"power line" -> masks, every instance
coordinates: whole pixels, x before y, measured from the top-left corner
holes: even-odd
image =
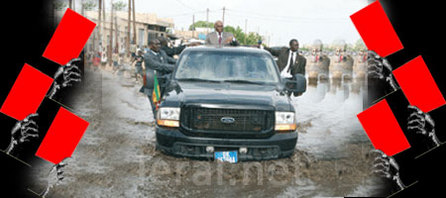
[[[210,12],[216,12],[221,10],[223,9],[219,9],[215,10],[205,10],[192,12],[177,14],[178,15],[162,16],[166,18],[171,18],[183,16],[189,16],[194,14],[198,14]]]
[[[226,8],[226,11],[239,14],[250,14],[245,16],[247,16],[264,18],[268,18],[270,20],[276,20],[274,19],[283,20],[309,20],[316,21],[314,20],[329,21],[333,21],[350,20],[347,18],[318,18],[298,17],[294,16],[274,15],[267,15],[263,13],[258,13],[249,11],[245,11],[230,9]]]
[[[195,11],[195,9],[191,7],[190,7],[181,1],[179,0],[174,0],[176,1],[185,7]]]
[[[256,16],[239,14],[227,9],[227,11],[231,11],[230,15],[248,18],[252,18],[260,20],[264,20],[277,22],[294,23],[319,23],[324,22],[324,23],[328,22],[332,23],[341,22],[347,21],[349,19],[329,19],[321,21],[322,20],[316,21],[315,21],[311,19],[299,19],[295,18],[281,19],[277,19],[266,16]]]

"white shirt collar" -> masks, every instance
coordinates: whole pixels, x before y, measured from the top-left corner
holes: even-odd
[[[154,55],[158,55],[158,53],[150,49],[149,51],[153,53]]]

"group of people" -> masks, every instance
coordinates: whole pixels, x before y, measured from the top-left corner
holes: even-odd
[[[173,56],[181,53],[187,46],[185,45],[177,47],[169,47],[167,38],[160,37],[160,38],[150,40],[148,44],[149,50],[143,54],[141,50],[136,53],[134,60],[137,74],[142,76],[144,81],[143,85],[139,91],[148,96],[150,102],[152,107],[153,115],[156,116],[157,104],[154,104],[153,96],[154,92],[154,78],[156,76],[159,87],[160,95],[163,95],[167,80],[172,71],[174,70],[176,61]],[[289,41],[289,48],[284,48],[277,50],[266,47],[263,48],[269,52],[274,56],[278,57],[277,64],[282,78],[295,79],[296,74],[300,74],[305,75],[305,71],[306,59],[298,53],[299,43],[295,38]],[[217,21],[214,25],[215,31],[206,35],[205,45],[224,46],[238,46],[239,44],[232,33],[223,31],[224,27],[222,21]],[[145,71],[143,71],[142,67],[143,61],[145,66]]]
[[[114,73],[115,73],[121,69],[121,66],[130,61],[130,60],[136,56],[131,57],[124,52],[123,51],[119,52],[116,50],[112,50],[111,56],[109,60],[109,51],[105,49],[106,48],[100,46],[100,50],[95,52],[91,51],[86,54],[86,60],[89,60],[91,64],[95,70],[99,69],[101,67],[106,69],[108,65]]]

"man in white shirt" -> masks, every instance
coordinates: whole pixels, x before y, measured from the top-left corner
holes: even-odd
[[[291,65],[296,62],[296,57],[298,56],[298,52],[296,51],[289,50],[289,54],[288,56],[290,57],[287,62],[287,64],[283,70],[281,72],[281,77],[286,78],[291,78],[293,77],[291,73]]]

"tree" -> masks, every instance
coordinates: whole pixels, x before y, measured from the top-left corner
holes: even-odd
[[[88,0],[82,3],[82,8],[87,11],[90,11],[94,9],[94,7],[95,9],[97,5],[95,1],[96,0]]]
[[[202,21],[198,21],[193,24],[189,26],[189,30],[191,30],[192,31],[194,27],[197,28],[197,27],[206,28],[213,28],[214,26],[215,25],[211,22]]]
[[[257,33],[253,33],[253,32],[246,34],[244,32],[238,25],[237,28],[235,28],[229,25],[224,27],[224,31],[227,32],[231,32],[237,40],[241,45],[255,45],[259,43],[257,42],[263,38]]]
[[[224,29],[225,32],[230,32],[234,34],[236,30],[235,29],[234,27],[230,26],[225,26]]]
[[[67,7],[68,4],[66,2],[60,1],[54,1],[53,4],[55,9],[58,10],[62,10]]]
[[[122,1],[118,1],[118,2],[113,3],[113,7],[114,11],[124,11],[124,10],[127,6],[127,4]]]
[[[238,26],[235,28],[229,25],[225,26],[223,31],[232,33],[238,42],[242,45],[255,45],[259,43],[257,42],[263,38],[257,33],[253,33],[253,32],[246,34],[245,34],[243,30]],[[215,23],[203,21],[198,21],[193,24],[189,26],[189,30],[193,30],[194,27],[213,28]]]
[[[366,47],[362,39],[358,39],[355,43],[353,47],[353,50],[356,51],[360,51],[362,49],[366,49]]]

